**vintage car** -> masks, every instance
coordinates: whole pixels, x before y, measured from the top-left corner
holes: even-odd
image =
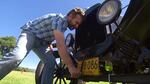
[[[150,83],[150,10],[150,1],[148,0],[131,0],[126,11],[124,16],[120,17],[120,14],[123,8],[122,6],[121,8],[121,1],[119,0],[107,0],[102,3],[103,4],[98,3],[87,9],[84,21],[76,31],[75,35],[75,39],[70,33],[66,38],[66,45],[68,46],[68,50],[73,61],[76,66],[77,67],[81,69],[81,76],[77,79],[71,79],[67,68],[61,61],[57,65],[54,77],[54,84],[60,84],[62,83],[67,84],[65,79],[71,80],[69,84],[79,84],[86,83],[82,81],[88,81],[86,82],[92,81],[94,82],[105,81],[113,83],[117,82],[126,83],[142,84],[146,84]],[[44,66],[45,65],[40,62],[37,68],[36,73],[36,84],[39,84],[41,78],[42,70]],[[122,18],[120,23],[118,20],[119,17]],[[59,52],[55,51],[57,55],[55,56],[59,57],[58,53]],[[116,28],[112,27],[115,26]]]

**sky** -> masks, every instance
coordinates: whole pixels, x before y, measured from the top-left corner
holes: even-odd
[[[13,36],[17,38],[20,34],[21,30],[20,27],[24,25],[28,21],[36,19],[36,18],[44,15],[50,13],[61,13],[65,15],[66,14],[73,8],[78,7],[86,8],[91,6],[97,3],[101,3],[105,0],[0,0],[0,37],[5,36]],[[39,61],[39,58],[31,51],[26,57],[20,65],[20,66],[29,68],[34,69],[35,69]],[[122,7],[126,6],[129,2],[129,0],[121,0],[122,2]],[[124,14],[124,10],[123,13],[121,14]]]

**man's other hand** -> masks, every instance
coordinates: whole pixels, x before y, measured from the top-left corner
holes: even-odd
[[[69,68],[69,71],[71,75],[71,78],[78,78],[80,75],[81,74],[80,69],[76,68],[73,66]]]

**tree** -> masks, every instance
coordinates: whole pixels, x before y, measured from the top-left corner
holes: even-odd
[[[8,36],[6,37],[0,37],[0,58],[3,58],[1,57],[7,53],[12,51],[16,43],[16,38],[12,36]]]
[[[14,70],[18,71],[25,72],[36,72],[34,71],[36,70],[27,68],[23,67],[19,67],[21,66],[18,67]]]

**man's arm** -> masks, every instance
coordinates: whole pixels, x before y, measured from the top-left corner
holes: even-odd
[[[55,37],[58,50],[60,56],[63,60],[64,62],[67,66],[71,75],[71,77],[76,78],[79,76],[80,70],[79,70],[76,68],[75,67],[73,64],[73,63],[70,56],[69,55],[67,51],[67,49],[65,45],[64,34],[58,30],[54,30],[53,33],[54,31],[54,37]]]

